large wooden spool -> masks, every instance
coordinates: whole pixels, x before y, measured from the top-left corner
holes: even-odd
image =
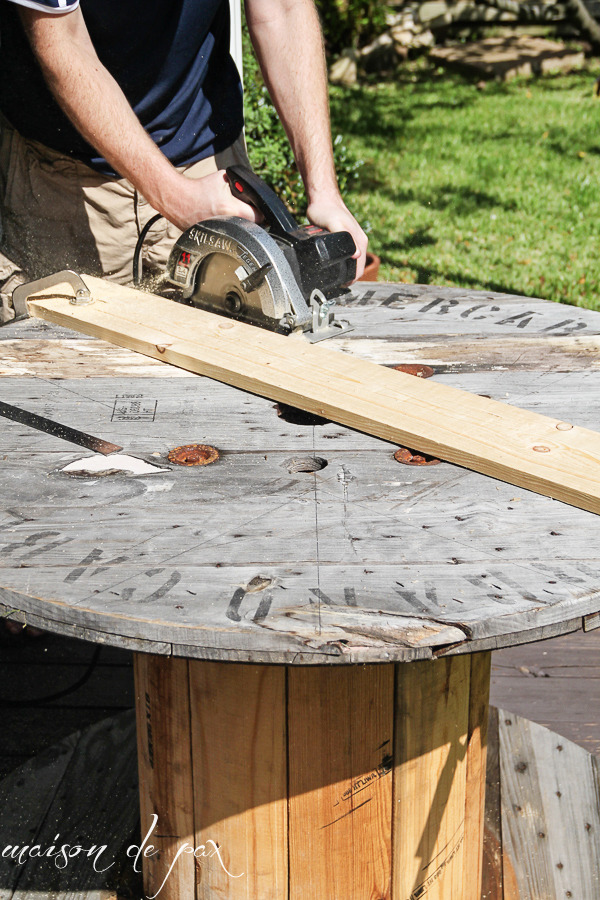
[[[28,410],[120,443],[130,454],[157,462],[162,471],[132,478],[117,470],[104,479],[87,470],[81,449],[9,421],[1,430],[3,519],[0,540],[0,611],[42,628],[136,651],[143,831],[159,816],[150,842],[161,851],[145,858],[147,895],[161,883],[180,847],[218,844],[231,878],[214,856],[181,853],[159,899],[228,897],[388,900],[478,898],[485,735],[488,650],[598,626],[600,517],[448,464],[413,469],[396,463],[395,446],[323,420],[299,422],[263,399],[32,320],[1,331],[3,397]],[[346,311],[356,329],[336,347],[384,365],[430,364],[436,382],[513,404],[585,428],[597,428],[598,313],[512,296],[427,286],[359,286]],[[215,446],[221,462],[198,469],[169,465],[170,450],[194,442]],[[546,865],[543,885],[575,885],[574,852]],[[519,819],[509,833],[517,854],[523,824]],[[314,470],[295,465],[307,457],[324,465]],[[78,463],[78,477],[65,472],[65,463]],[[569,837],[558,827],[557,846]],[[514,900],[505,877],[504,898]]]
[[[147,845],[156,849],[144,858],[145,894],[176,900],[195,897],[205,900],[298,900],[309,897],[351,900],[411,898],[480,900],[490,653],[411,663],[339,667],[266,666],[192,661],[137,654],[135,663],[139,762],[142,804],[142,836],[152,832]]]

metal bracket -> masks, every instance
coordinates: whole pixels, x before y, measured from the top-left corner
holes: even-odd
[[[14,319],[4,324],[8,324],[28,318],[29,314],[27,306],[27,299],[33,294],[42,290],[64,283],[71,284],[76,294],[70,301],[73,305],[86,305],[93,302],[90,290],[80,276],[72,270],[63,270],[33,281],[17,286],[12,294],[12,301],[15,314]]]
[[[336,300],[328,300],[319,289],[314,289],[311,294],[309,303],[312,314],[312,330],[304,332],[304,335],[309,342],[314,343],[354,330],[347,320],[335,320],[333,309]]]

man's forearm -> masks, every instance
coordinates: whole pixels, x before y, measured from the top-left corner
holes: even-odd
[[[364,268],[367,246],[367,237],[343,202],[338,189],[334,165],[329,116],[328,87],[320,24],[313,0],[245,0],[248,26],[267,86],[290,141],[298,167],[306,188],[309,202],[307,214],[311,222],[332,231],[348,231],[356,243],[357,277],[361,275]]]
[[[212,175],[194,181],[184,178],[169,161],[144,130],[120,87],[98,58],[89,36],[80,8],[65,15],[49,15],[26,9],[21,9],[21,18],[47,83],[61,107],[80,133],[121,176],[128,179],[153,207],[182,229],[204,218],[221,214],[237,215],[254,219],[255,215],[248,206],[233,197],[222,175]]]
[[[79,10],[64,16],[41,16],[24,9],[22,16],[30,40],[47,82],[62,108],[82,135],[110,164],[121,175],[136,185],[144,182],[146,199],[158,209],[162,204],[161,190],[166,193],[176,171],[143,129],[117,83],[98,59]]]
[[[246,0],[247,19],[250,33],[270,94],[285,128],[310,199],[318,193],[338,192],[332,154],[326,70],[319,19],[312,0]]]

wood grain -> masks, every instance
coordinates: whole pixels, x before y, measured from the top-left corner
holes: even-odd
[[[181,848],[195,847],[189,693],[187,661],[137,653],[134,657],[140,807],[142,839],[151,834],[142,855],[145,894],[149,896],[166,889],[162,895],[172,900],[189,900],[194,894],[195,876],[194,855]]]
[[[486,759],[484,834],[482,861],[482,879],[481,900],[504,900],[503,883],[501,816],[500,769],[499,757],[498,716],[496,707],[490,707],[488,721],[488,741]]]
[[[469,718],[466,771],[465,828],[463,887],[462,896],[465,900],[480,900],[482,889],[482,852],[485,814],[485,804],[487,741],[491,662],[491,653],[472,653],[469,680]]]
[[[368,897],[389,900],[391,893],[392,848],[391,843],[394,673],[392,665],[332,669],[328,668],[288,668],[289,759],[289,814],[290,900],[300,900],[307,897],[342,897],[346,900],[363,900]]]
[[[96,302],[88,306],[73,306],[65,296],[31,300],[28,304],[31,315],[73,328],[195,372],[295,406],[358,429],[595,512],[600,512],[600,435],[579,427],[548,418],[396,372],[389,372],[331,350],[183,306],[174,307],[172,301],[96,279],[87,278]]]
[[[596,760],[583,749],[536,724],[499,709],[502,795],[502,830],[504,851],[512,861],[520,897],[530,900],[545,900],[549,897],[596,897],[600,889],[600,795]]]
[[[580,632],[525,647],[508,648],[494,653],[493,660],[491,700],[495,705],[537,722],[582,746],[590,753],[600,754],[600,630],[586,633]]]
[[[207,848],[197,856],[196,900],[212,900],[216,897],[232,900],[288,900],[287,794],[285,672],[284,667],[254,666],[191,661],[189,665],[191,693],[191,711],[194,770],[193,798],[195,822],[195,846]]]
[[[428,900],[441,900],[462,896],[465,853],[465,815],[466,811],[467,749],[469,726],[470,659],[457,657],[437,661],[398,665],[396,680],[397,708],[395,724],[394,765],[394,811],[393,828],[395,853],[393,875],[393,896],[406,899],[426,893]],[[479,807],[479,791],[475,799]]]

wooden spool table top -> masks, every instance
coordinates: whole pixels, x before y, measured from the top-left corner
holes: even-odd
[[[316,424],[278,415],[273,402],[32,319],[0,330],[0,399],[123,446],[123,452],[163,469],[146,475],[68,475],[61,470],[90,452],[3,418],[0,430],[0,599],[4,610],[50,630],[157,654],[226,661],[307,664],[408,661],[495,648],[598,625],[600,517],[447,463],[410,467],[394,460],[395,446],[330,422]],[[327,344],[385,365],[425,363],[441,382],[598,430],[600,423],[597,383],[600,354],[600,315],[530,298],[437,287],[363,284],[343,312],[356,330]],[[219,449],[220,460],[203,467],[177,466],[166,459],[170,449],[199,442]]]

